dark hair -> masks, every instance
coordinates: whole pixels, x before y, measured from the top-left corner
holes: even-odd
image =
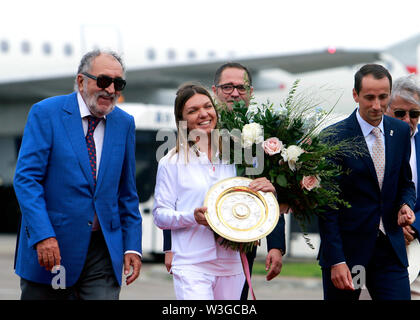
[[[177,91],[175,100],[174,105],[174,113],[176,124],[178,130],[178,134],[176,150],[178,153],[180,145],[180,139],[186,139],[186,137],[180,137],[181,131],[179,127],[179,122],[183,120],[183,113],[184,107],[187,101],[196,94],[201,94],[207,96],[210,100],[212,105],[216,112],[216,116],[218,119],[218,114],[212,97],[208,90],[205,87],[198,83],[193,83],[189,82],[181,85]]]
[[[216,71],[214,78],[214,83],[213,83],[215,86],[219,84],[222,72],[226,69],[229,68],[234,68],[244,70],[247,76],[249,84],[249,86],[252,86],[252,78],[250,73],[248,69],[243,65],[239,63],[235,62],[229,62],[220,66]]]
[[[361,89],[362,80],[365,76],[370,75],[372,75],[376,80],[382,79],[385,77],[387,77],[389,81],[390,86],[390,90],[392,86],[392,79],[391,75],[387,69],[381,65],[377,64],[367,64],[363,66],[356,72],[356,73],[354,77],[354,88],[357,94],[359,94],[362,88]]]

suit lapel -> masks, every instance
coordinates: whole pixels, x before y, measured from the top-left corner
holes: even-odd
[[[80,112],[77,101],[77,96],[74,92],[69,98],[63,108],[62,122],[73,149],[73,150],[76,155],[83,173],[85,176],[91,187],[92,193],[94,190],[94,183],[91,171],[83,129]]]
[[[384,183],[389,174],[392,167],[392,163],[393,159],[391,150],[395,150],[397,149],[395,145],[396,140],[393,136],[394,129],[391,125],[386,116],[384,116],[384,125],[385,147],[385,164]]]
[[[97,183],[97,189],[101,183],[105,174],[108,163],[112,152],[114,140],[116,135],[118,134],[116,116],[115,110],[107,115],[106,118],[104,137],[101,157],[98,174]]]

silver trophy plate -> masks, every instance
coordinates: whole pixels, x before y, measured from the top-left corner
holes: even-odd
[[[279,218],[279,208],[277,200],[273,193],[260,192],[256,192],[250,189],[249,184],[254,180],[247,178],[237,177],[222,180],[211,187],[206,196],[204,206],[208,208],[205,216],[212,230],[224,238],[236,242],[250,242],[258,240],[268,235],[275,227]]]
[[[420,270],[420,244],[418,239],[413,239],[407,247],[407,254],[409,266],[408,265],[408,270],[410,283],[414,282],[414,280],[418,277]]]

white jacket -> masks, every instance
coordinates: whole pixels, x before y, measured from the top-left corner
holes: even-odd
[[[236,170],[234,165],[220,164],[212,164],[205,153],[196,154],[190,147],[188,154],[188,163],[183,151],[177,154],[173,148],[164,158],[160,159],[157,174],[155,192],[155,201],[153,210],[154,222],[160,229],[172,229],[172,246],[171,250],[174,254],[172,263],[174,267],[182,265],[198,264],[203,262],[222,261],[226,262],[226,268],[230,264],[241,264],[239,253],[222,247],[216,243],[213,230],[196,222],[194,216],[194,208],[203,207],[206,194],[212,185],[223,179],[236,176]]]

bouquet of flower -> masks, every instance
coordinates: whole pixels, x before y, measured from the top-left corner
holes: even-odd
[[[319,215],[329,209],[336,209],[340,206],[349,207],[348,203],[340,198],[340,192],[336,179],[340,175],[346,173],[337,165],[328,159],[338,156],[347,152],[363,152],[357,146],[362,144],[352,141],[346,141],[336,144],[328,142],[327,136],[334,133],[327,130],[320,131],[331,118],[331,113],[334,107],[327,111],[321,108],[319,103],[314,102],[314,97],[296,93],[299,81],[298,79],[292,87],[284,103],[277,106],[268,102],[260,105],[252,104],[247,108],[243,102],[235,103],[231,109],[225,108],[219,108],[219,128],[229,132],[240,131],[241,147],[240,152],[244,155],[251,152],[255,155],[259,149],[263,151],[264,158],[257,158],[258,164],[247,161],[235,162],[239,135],[231,135],[231,139],[236,143],[230,145],[230,163],[236,163],[238,175],[245,175],[251,178],[265,177],[271,181],[276,188],[278,202],[288,205],[302,230],[307,243],[313,248],[305,232],[305,228],[313,216]],[[250,176],[246,173],[246,169],[256,166],[260,169],[257,175]]]

